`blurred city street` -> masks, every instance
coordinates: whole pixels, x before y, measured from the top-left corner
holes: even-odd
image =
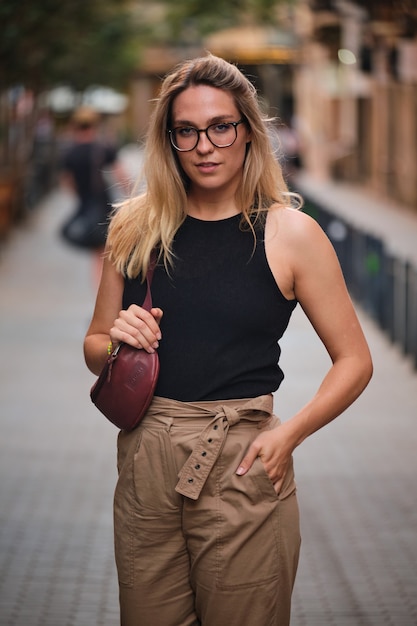
[[[0,446],[0,623],[5,626],[117,626],[118,603],[112,539],[112,498],[116,477],[116,430],[91,404],[88,391],[94,379],[83,364],[82,343],[95,300],[90,254],[71,249],[58,236],[59,227],[71,209],[71,198],[60,190],[53,190],[21,225],[17,227],[0,250],[0,346],[1,435]],[[363,312],[359,313],[374,357],[375,373],[367,392],[343,416],[305,442],[295,453],[303,536],[302,555],[294,594],[292,626],[417,626],[417,427],[417,372]],[[298,307],[282,345],[282,366],[287,377],[275,399],[275,412],[285,420],[314,393],[329,364],[328,356]]]

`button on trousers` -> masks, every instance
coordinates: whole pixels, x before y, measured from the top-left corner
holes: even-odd
[[[251,399],[186,403],[156,397],[140,426],[132,433],[120,432],[118,442],[118,478],[114,501],[115,550],[119,581],[121,626],[288,626],[290,619],[291,595],[297,568],[300,544],[298,509],[292,464],[278,495],[259,457],[245,476],[237,476],[236,470],[249,445],[263,429],[279,428],[280,421],[272,413],[272,395]]]

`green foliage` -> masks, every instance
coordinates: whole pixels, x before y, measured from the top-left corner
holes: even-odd
[[[223,0],[186,0],[166,0],[167,14],[167,21],[172,39],[197,39],[201,36],[220,28],[226,27],[232,25],[235,21],[242,4],[242,0],[231,0],[227,2]]]
[[[165,0],[157,4],[165,10],[165,19],[162,29],[160,23],[154,24],[151,32],[154,38],[171,43],[200,43],[202,37],[217,30],[234,26],[245,21],[253,24],[272,23],[276,20],[276,9],[281,4],[290,4],[295,0]],[[148,4],[146,0],[139,0],[139,4],[144,7]]]
[[[139,61],[141,49],[151,42],[174,44],[199,44],[204,36],[216,30],[236,25],[244,21],[251,23],[273,23],[276,17],[276,8],[280,3],[289,4],[291,0],[165,0],[153,2],[141,0],[0,0],[0,89],[15,84],[23,84],[38,91],[65,81],[80,90],[90,84],[100,83],[119,88],[124,85],[132,71]]]
[[[21,83],[38,91],[59,82],[67,82],[79,90],[91,83],[101,83],[114,86],[121,85],[131,70],[136,57],[130,16],[123,0],[28,0],[0,0],[0,19],[2,34],[0,41],[0,85],[3,87]]]

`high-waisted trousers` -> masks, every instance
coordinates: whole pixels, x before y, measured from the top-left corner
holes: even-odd
[[[291,595],[297,568],[300,544],[298,509],[292,463],[278,495],[259,457],[245,476],[237,476],[236,471],[251,442],[265,429],[279,428],[279,419],[272,414],[272,395],[249,399],[187,403],[156,397],[139,427],[132,432],[121,431],[118,440],[118,477],[114,500],[115,550],[119,581],[121,626],[288,626],[290,619]]]

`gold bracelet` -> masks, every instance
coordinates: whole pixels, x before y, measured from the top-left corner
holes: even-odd
[[[107,347],[107,354],[110,356],[112,354],[113,350],[113,345],[112,341],[110,341]]]

